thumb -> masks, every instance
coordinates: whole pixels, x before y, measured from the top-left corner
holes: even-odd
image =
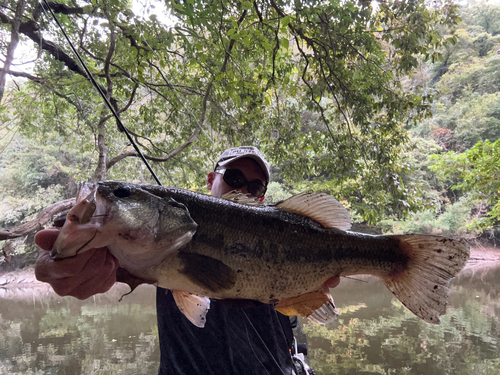
[[[51,250],[59,234],[59,230],[55,229],[47,229],[41,231],[36,234],[34,240],[36,245],[40,248],[44,250],[49,251]]]

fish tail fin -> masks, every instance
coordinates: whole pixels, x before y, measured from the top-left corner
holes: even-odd
[[[405,270],[394,276],[381,277],[385,284],[392,293],[410,310],[419,317],[429,323],[440,324],[439,316],[445,314],[450,290],[449,283],[452,278],[456,276],[465,265],[469,257],[469,246],[465,241],[430,235],[416,235],[392,235],[388,237],[398,240],[401,248],[409,257],[408,265]]]

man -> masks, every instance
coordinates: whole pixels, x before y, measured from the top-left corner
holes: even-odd
[[[289,319],[275,311],[271,305],[248,301],[231,300],[227,301],[212,300],[205,327],[199,328],[190,323],[178,309],[170,292],[158,287],[157,294],[157,307],[161,360],[159,374],[292,374],[293,366],[289,350],[292,344],[293,336]],[[49,282],[59,295],[71,295],[84,300],[93,294],[106,292],[116,281],[116,273],[119,266],[116,260],[106,248],[91,250],[72,258],[57,262],[51,260],[47,251],[41,251],[36,267],[36,276],[41,281]],[[213,196],[220,197],[226,193],[236,189],[255,197],[259,201],[263,201],[269,179],[269,165],[256,147],[238,147],[226,151],[220,156],[213,172],[208,173],[207,188]],[[34,240],[43,250],[50,250],[58,234],[58,230],[50,229],[39,232]],[[331,288],[338,284],[338,277],[330,279],[328,284]]]

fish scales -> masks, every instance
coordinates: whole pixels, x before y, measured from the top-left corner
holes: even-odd
[[[148,186],[146,190],[157,196],[169,197],[184,204],[195,222],[202,223],[189,246],[180,251],[196,253],[220,260],[236,271],[238,278],[233,288],[216,293],[200,288],[195,293],[208,294],[215,298],[245,298],[258,300],[262,302],[270,302],[319,289],[323,283],[333,275],[375,274],[381,276],[387,276],[396,269],[404,268],[408,257],[403,253],[397,252],[396,241],[392,239],[339,231],[324,228],[311,219],[299,215],[265,206],[247,206],[183,190]],[[164,265],[159,267],[163,270],[164,286],[168,287],[167,279],[170,268]],[[158,283],[162,286],[162,277]]]
[[[243,205],[236,202],[204,195],[181,189],[108,181],[95,184],[84,184],[80,187],[75,206],[68,216],[52,252],[55,258],[65,258],[94,247],[108,247],[123,267],[136,278],[172,290],[178,306],[195,325],[203,326],[208,303],[204,296],[215,298],[241,298],[297,306],[296,297],[304,296],[309,300],[330,294],[324,289],[324,283],[333,276],[368,274],[378,276],[393,293],[416,315],[428,322],[438,323],[440,315],[444,314],[450,289],[449,282],[464,266],[469,256],[469,247],[464,241],[429,235],[400,235],[374,236],[344,231],[350,226],[348,213],[336,200],[324,194],[300,194],[279,203],[276,207]],[[331,295],[325,304],[313,312],[317,321],[326,322],[331,318],[334,307]]]

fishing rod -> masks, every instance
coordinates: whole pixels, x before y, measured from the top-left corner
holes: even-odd
[[[112,113],[116,120],[119,126],[119,128],[123,130],[127,137],[130,142],[148,169],[154,179],[158,185],[162,186],[162,184],[149,163],[148,162],[136,143],[131,136],[127,129],[123,124],[115,110],[100,87],[95,80],[93,76],[87,66],[74,46],[60,23],[46,0],[43,0],[42,9],[46,12],[45,6],[48,9],[52,17],[58,26],[71,48],[71,49],[78,59],[80,63],[85,71],[88,77],[103,99],[109,109]]]

